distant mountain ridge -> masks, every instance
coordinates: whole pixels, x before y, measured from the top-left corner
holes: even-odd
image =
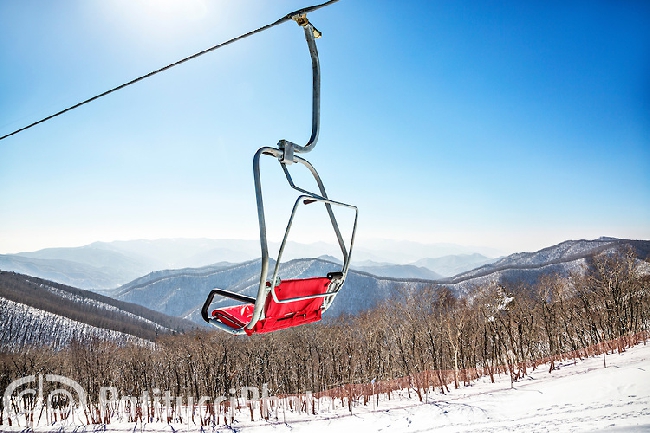
[[[222,262],[239,263],[258,258],[261,254],[258,240],[212,239],[158,239],[105,242],[96,242],[82,247],[50,248],[34,252],[0,255],[0,270],[13,271],[100,293],[111,290],[151,272],[169,269],[198,268]],[[424,257],[436,257],[453,252],[460,254],[471,252],[470,248],[449,244],[422,244],[414,242],[380,240],[376,241],[358,241],[353,256],[352,266],[382,276],[401,278],[436,278],[450,275],[448,271],[440,272],[434,267],[413,262]],[[338,246],[324,243],[304,244],[288,242],[285,259],[317,257],[329,254],[333,260],[341,260]],[[362,262],[368,260],[381,264],[369,269]],[[277,251],[278,243],[269,242],[271,252]],[[472,267],[464,267],[463,272]]]
[[[355,270],[369,273],[373,275],[381,277],[399,278],[414,279],[412,278],[421,279],[436,280],[444,277],[425,266],[418,266],[414,264],[408,264],[404,265],[387,263],[379,263],[367,260],[369,261],[357,262],[353,262],[350,267]]]
[[[46,274],[48,279],[64,281],[69,285],[85,287],[132,302],[175,316],[197,319],[197,305],[209,290],[214,287],[248,290],[247,294],[254,295],[260,267],[255,260],[236,264],[225,260],[202,266],[192,266],[179,269],[154,270],[166,263],[180,264],[193,261],[198,255],[204,261],[235,250],[254,256],[258,247],[256,241],[210,240],[180,240],[130,241],[91,244],[85,247],[66,249],[48,249],[33,253],[0,256],[0,269],[7,269],[7,262],[19,265],[22,272],[34,275]],[[356,284],[360,287],[359,291],[373,287],[382,295],[367,293],[367,299],[373,299],[368,306],[391,292],[390,287],[401,287],[440,284],[462,293],[472,286],[488,282],[507,283],[523,282],[531,285],[544,274],[555,273],[563,275],[579,271],[586,265],[584,257],[625,244],[636,244],[641,256],[648,241],[602,238],[593,240],[571,240],[534,252],[518,253],[499,259],[491,259],[479,254],[465,254],[417,260],[412,266],[362,260],[353,253],[352,270],[346,284],[354,294]],[[327,251],[318,259],[302,259],[290,265],[287,275],[294,277],[302,275],[298,268],[304,266],[323,270],[331,268],[327,263],[340,263],[335,251],[329,255],[325,244],[303,245],[293,244],[292,248],[306,252]],[[338,311],[334,306],[332,312],[357,312],[364,307],[364,300],[351,301]],[[397,246],[427,252],[428,246],[406,242]],[[175,280],[175,295],[164,285]],[[164,287],[157,295],[150,289],[154,287]],[[436,272],[425,265],[441,268],[444,272]],[[449,273],[463,269],[462,273],[449,277]]]
[[[70,259],[54,258],[59,256],[57,249],[45,250],[33,253],[23,253],[26,255],[0,255],[0,269],[29,275],[42,278],[75,287],[98,291],[119,287],[123,283],[151,271],[151,266],[145,263],[130,259],[122,254],[82,247],[78,253],[78,257],[73,257],[65,251],[59,255]],[[100,257],[105,260],[104,264],[93,264],[88,262],[101,262]]]
[[[37,251],[14,254],[0,255],[0,269],[22,273],[93,291],[101,292],[117,288],[126,283],[153,271],[176,268],[204,266],[221,261],[227,258],[234,263],[254,258],[253,241],[164,239],[162,240],[145,240],[105,242],[97,242],[82,247],[60,248],[50,248]],[[223,245],[231,245],[235,248],[227,248]]]
[[[629,245],[636,249],[640,258],[650,257],[650,241],[642,241],[611,239],[569,241],[532,253],[517,253],[454,277],[434,280],[428,279],[411,279],[384,277],[353,269],[349,273],[345,285],[325,317],[334,318],[342,314],[355,314],[372,308],[387,299],[397,299],[405,293],[416,291],[428,286],[447,286],[460,296],[474,286],[488,283],[511,284],[521,283],[533,284],[546,274],[567,275],[571,272],[582,272],[587,267],[586,259],[595,254]],[[179,316],[200,323],[199,309],[211,288],[222,288],[255,297],[259,279],[259,259],[240,264],[153,273],[124,286],[114,294],[117,298],[141,304],[166,314]],[[282,265],[281,278],[300,278],[325,275],[329,271],[337,269],[338,265],[326,257],[317,259],[296,259]],[[233,302],[223,299],[215,299],[214,307],[224,306]]]
[[[255,297],[259,281],[260,261],[257,259],[236,264],[222,262],[203,267],[151,272],[109,292],[115,299],[44,280],[10,272],[0,272],[0,312],[3,318],[3,327],[0,333],[0,342],[9,335],[20,335],[20,341],[29,341],[33,337],[22,323],[26,320],[34,325],[41,335],[50,335],[52,345],[73,339],[95,337],[121,341],[133,340],[144,341],[150,340],[160,333],[186,330],[203,323],[198,312],[210,290],[219,287]],[[345,314],[357,314],[390,299],[398,300],[403,296],[430,286],[449,287],[460,297],[473,287],[482,284],[502,284],[506,285],[533,284],[546,274],[567,275],[571,272],[582,272],[587,269],[589,258],[598,253],[614,251],[631,247],[641,261],[650,259],[650,241],[606,238],[593,240],[570,240],[535,252],[517,253],[452,277],[438,279],[385,277],[354,269],[350,270],[346,283],[332,306],[324,316],[325,320],[335,319]],[[280,278],[302,278],[325,275],[330,271],[340,269],[340,262],[335,257],[323,256],[317,259],[294,259],[282,264]],[[384,263],[361,262],[377,271],[384,267]],[[217,307],[232,304],[232,300],[216,299],[213,306]],[[475,255],[476,260],[484,259]]]
[[[423,266],[440,274],[439,278],[452,277],[459,274],[496,261],[500,259],[494,258],[490,258],[477,253],[471,254],[463,254],[451,255],[435,258],[429,258],[421,259],[412,264],[416,266]]]
[[[210,290],[220,288],[255,297],[259,286],[260,259],[229,266],[156,272],[125,285],[113,293],[117,299],[140,304],[157,311],[191,320],[197,323],[202,323],[199,312]],[[336,317],[342,314],[353,314],[372,308],[384,300],[396,296],[403,290],[417,290],[433,284],[431,280],[403,279],[379,277],[363,272],[351,270],[348,275],[345,286],[337,296],[336,301],[325,315],[329,317]],[[305,278],[325,275],[329,272],[339,270],[340,266],[333,262],[321,259],[295,259],[281,265],[280,278]],[[225,298],[215,298],[213,308],[236,303]]]

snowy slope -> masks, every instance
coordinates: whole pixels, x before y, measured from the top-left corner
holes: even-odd
[[[33,344],[42,345],[58,349],[68,346],[73,341],[91,341],[95,339],[120,343],[151,344],[147,340],[114,330],[96,327],[20,303],[0,297],[0,316],[2,320],[2,328],[0,328],[0,349],[8,351],[20,350],[25,346]]]
[[[641,344],[620,354],[605,355],[606,369],[603,364],[603,357],[559,363],[550,374],[548,365],[542,365],[523,380],[511,385],[509,376],[496,377],[495,384],[485,378],[465,387],[442,394],[437,390],[428,394],[422,403],[409,390],[393,393],[391,400],[382,395],[376,406],[371,403],[354,405],[350,414],[347,406],[336,400],[333,408],[331,404],[319,404],[316,414],[280,408],[269,421],[260,420],[259,415],[251,422],[249,409],[245,407],[235,412],[235,422],[231,425],[199,426],[188,417],[182,422],[167,424],[163,422],[145,423],[126,422],[115,420],[110,424],[93,428],[83,427],[82,431],[125,432],[218,432],[265,433],[372,432],[403,433],[511,432],[650,432],[650,346]],[[79,431],[79,426],[36,427],[33,431]],[[5,431],[24,431],[24,426],[4,427]]]
[[[12,272],[0,271],[0,321],[2,325],[0,332],[0,347],[15,350],[27,344],[40,344],[57,347],[61,347],[73,340],[85,341],[95,338],[119,342],[132,341],[149,340],[153,340],[159,335],[193,329],[195,325],[174,317],[169,317],[134,304],[129,304],[91,292],[78,289],[49,281]]]
[[[620,354],[605,355],[607,368],[603,368],[603,356],[575,362],[570,361],[556,364],[556,369],[549,373],[548,364],[530,373],[525,380],[511,384],[508,376],[501,376],[491,383],[487,377],[459,390],[450,389],[449,394],[430,393],[421,404],[412,392],[410,399],[406,391],[392,401],[381,400],[375,409],[370,406],[353,408],[351,415],[345,408],[315,416],[297,415],[287,416],[288,423],[270,426],[260,422],[240,421],[234,428],[243,433],[287,432],[304,433],[337,431],[344,432],[434,432],[438,433],[469,432],[589,432],[597,431],[638,432],[650,431],[650,345],[640,345]]]
[[[488,378],[445,395],[429,395],[429,402],[419,403],[407,399],[395,402],[381,402],[377,411],[359,410],[351,416],[273,428],[273,432],[356,431],[419,432],[491,432],[509,431],[522,432],[616,431],[623,432],[650,431],[650,346],[638,346],[623,353],[606,356],[607,368],[603,368],[603,357],[593,358],[583,361],[562,363],[551,373],[543,366],[528,376],[524,381],[515,383],[511,389],[509,377],[503,376],[492,385]],[[252,426],[239,430],[243,432],[265,432],[269,428]]]

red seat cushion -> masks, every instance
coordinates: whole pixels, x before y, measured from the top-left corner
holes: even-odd
[[[221,322],[234,329],[240,329],[248,324],[252,317],[254,306],[254,304],[249,303],[247,304],[239,305],[217,309],[212,312],[212,317],[220,320]]]
[[[274,301],[271,294],[269,292],[267,299],[265,318],[257,322],[253,329],[254,333],[264,333],[318,321],[321,319],[323,298],[317,298],[286,303],[279,304]],[[315,278],[284,280],[274,289],[279,300],[284,300],[296,297],[310,296],[325,293],[330,283],[330,279],[326,277],[315,277]]]
[[[255,333],[265,333],[300,325],[321,320],[323,297],[286,303],[276,303],[269,292],[266,299],[265,318],[258,321],[254,326],[252,330],[246,329],[248,335]],[[330,279],[326,277],[317,277],[304,279],[284,280],[274,289],[279,300],[322,294],[326,292],[330,283]],[[254,306],[253,304],[246,304],[238,306],[213,310],[212,316],[219,319],[225,324],[235,329],[240,329],[248,324],[251,320]]]

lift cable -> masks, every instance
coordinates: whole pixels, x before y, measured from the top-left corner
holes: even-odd
[[[235,42],[266,30],[291,20],[294,16],[309,13],[334,3],[339,0],[330,0],[321,4],[307,7],[290,13],[272,23],[263,26],[196,53],[129,81],[120,85],[69,107],[7,134],[0,137],[0,141],[53,118],[119,90],[171,68]]]

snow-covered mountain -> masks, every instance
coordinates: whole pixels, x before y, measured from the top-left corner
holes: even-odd
[[[47,345],[56,348],[62,347],[73,341],[87,341],[95,338],[119,342],[141,342],[150,341],[160,334],[180,332],[192,329],[195,325],[175,317],[169,317],[138,305],[126,303],[91,292],[12,272],[0,271],[0,317],[2,321],[0,332],[0,348],[11,350],[18,349],[28,344]]]
[[[13,301],[0,296],[0,316],[4,322],[0,332],[0,349],[8,351],[17,351],[29,345],[43,345],[57,349],[65,347],[74,341],[91,341],[95,339],[103,341],[111,341],[119,344],[124,343],[147,344],[148,340],[123,332],[94,326],[24,304]]]
[[[255,260],[235,265],[218,265],[195,269],[155,272],[125,285],[112,293],[116,298],[124,301],[136,303],[166,314],[185,318],[198,323],[203,323],[200,317],[200,309],[210,290],[217,288],[225,289],[250,296],[256,296],[259,282],[260,260]],[[344,313],[354,314],[372,308],[383,300],[400,295],[402,290],[417,290],[434,283],[430,280],[398,279],[379,277],[364,272],[354,271],[349,272],[345,285],[337,297],[336,301],[326,313],[328,317],[336,317]],[[340,271],[340,266],[333,262],[321,259],[296,259],[281,265],[280,278],[303,278],[326,275],[329,271]],[[213,307],[217,307],[232,304],[232,300],[222,298],[214,300]]]
[[[587,266],[587,260],[595,255],[603,252],[619,250],[629,246],[635,251],[637,257],[642,260],[650,258],[650,240],[632,240],[609,238],[604,238],[593,240],[571,240],[534,252],[515,253],[494,262],[460,274],[448,279],[440,281],[444,285],[457,290],[463,291],[473,286],[494,282],[502,284],[515,284],[520,283],[533,284],[538,281],[541,276],[551,274],[566,276],[573,272],[582,272]]]
[[[43,250],[39,252],[0,256],[0,269],[13,269],[8,263],[31,275],[45,275],[53,280],[102,291],[109,296],[136,303],[166,314],[184,318],[200,323],[198,312],[208,292],[216,287],[237,291],[254,296],[259,278],[259,259],[236,264],[226,260],[174,270],[157,270],[166,264],[201,263],[226,257],[256,256],[257,241],[195,240],[159,240],[98,243],[79,248]],[[401,290],[414,290],[428,285],[441,284],[461,293],[476,285],[493,282],[504,284],[522,283],[533,284],[543,275],[553,273],[564,275],[584,269],[588,257],[605,250],[632,244],[640,258],[650,256],[650,241],[601,238],[594,240],[571,240],[536,252],[516,253],[446,279],[420,266],[397,265],[353,259],[352,268],[345,286],[326,316],[333,317],[343,313],[354,313],[371,308],[384,299],[399,295]],[[287,278],[325,274],[330,270],[338,270],[333,250],[332,256],[320,255],[320,259],[297,259],[283,265],[282,277]],[[420,260],[414,263],[440,269],[443,275],[492,260],[478,254],[467,254]],[[326,245],[316,244],[308,246],[295,244],[290,247],[296,251],[328,253]],[[410,242],[403,247],[415,247]]]
[[[518,253],[452,278],[442,279],[411,279],[384,277],[354,269],[349,272],[345,285],[324,317],[334,318],[342,314],[353,314],[370,309],[386,299],[399,298],[406,291],[419,290],[427,286],[444,285],[461,294],[476,285],[494,282],[504,284],[521,282],[531,284],[536,282],[544,274],[556,273],[561,275],[584,270],[587,258],[602,251],[630,245],[636,248],[638,255],[643,258],[650,256],[650,241],[636,241],[613,239],[567,241],[534,253]],[[111,294],[118,299],[139,304],[166,314],[185,318],[198,323],[202,322],[199,313],[201,306],[210,290],[217,288],[225,289],[251,296],[256,296],[259,278],[260,260],[254,260],[235,265],[224,263],[196,269],[187,269],[155,272],[123,286]],[[281,265],[281,278],[301,278],[324,275],[341,267],[327,256],[315,259],[296,259]],[[214,307],[232,304],[231,300],[215,298]]]

